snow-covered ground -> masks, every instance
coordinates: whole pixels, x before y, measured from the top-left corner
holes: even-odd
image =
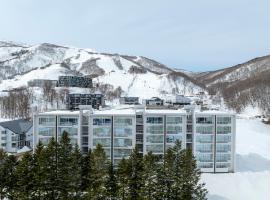
[[[253,118],[246,115],[240,115],[237,120],[236,137],[236,173],[224,174],[203,174],[202,178],[205,183],[207,188],[209,191],[209,200],[270,200],[270,125],[266,125],[260,122],[260,119]]]

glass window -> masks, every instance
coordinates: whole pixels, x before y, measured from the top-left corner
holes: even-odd
[[[161,117],[147,117],[146,123],[153,124],[162,124],[163,122],[163,118]]]
[[[17,141],[18,140],[18,136],[12,136],[11,140],[12,138],[12,141]]]
[[[177,140],[181,141],[182,139],[181,135],[166,135],[166,142],[169,143],[175,143]]]
[[[230,163],[216,163],[216,168],[229,168],[230,167]]]
[[[50,126],[55,126],[55,117],[39,117],[39,125]]]
[[[211,144],[206,144],[200,143],[202,144],[197,144],[196,146],[196,150],[197,152],[201,152],[204,153],[205,152],[206,153],[214,151],[213,150],[213,145]]]
[[[196,138],[196,142],[201,143],[212,143],[213,141],[213,135],[198,135]]]
[[[217,129],[217,134],[227,134],[231,133],[231,127],[229,126],[218,126]]]
[[[111,145],[111,139],[109,138],[94,138],[93,141],[93,145],[96,146],[97,144],[101,144],[103,148],[104,147],[110,147]]]
[[[146,132],[149,134],[163,134],[164,133],[163,130],[163,126],[161,125],[159,126],[149,126],[146,128]]]
[[[93,121],[93,125],[100,126],[101,126],[111,125],[111,118],[94,118]]]
[[[125,157],[126,157],[130,155],[132,151],[132,149],[114,149],[113,153],[114,151],[114,157],[122,157],[120,158]]]
[[[202,154],[200,153],[196,155],[196,159],[201,162],[212,162],[213,160],[213,154]]]
[[[148,135],[146,138],[146,142],[155,143],[163,143],[164,136],[162,135]]]
[[[61,136],[63,136],[61,135],[65,132],[64,131],[68,133],[69,136],[73,136],[78,134],[78,129],[77,128],[67,127],[62,127],[58,129],[60,130],[59,131],[58,135]]]
[[[114,128],[114,136],[117,137],[127,137],[132,136],[132,128],[123,128],[118,127]]]
[[[60,117],[60,125],[63,126],[69,126],[78,125],[78,118],[64,117]]]
[[[174,126],[171,125],[167,126],[167,134],[181,134],[182,132],[182,127],[180,126]]]
[[[42,136],[54,136],[55,134],[55,128],[51,127],[42,127],[38,128],[38,134]]]
[[[231,117],[217,117],[217,124],[230,124],[231,122]]]
[[[182,122],[182,117],[167,117],[167,119],[166,123],[169,124],[181,124]]]
[[[1,140],[6,140],[6,136],[2,137],[1,136]]]
[[[201,168],[213,168],[213,163],[205,163],[201,162],[203,163],[198,163],[198,167]]]
[[[164,148],[163,144],[157,144],[159,145],[155,144],[157,145],[146,145],[146,151],[148,152],[152,151],[150,152],[157,153],[163,153],[163,148]]]
[[[196,129],[196,133],[203,134],[213,134],[214,127],[212,126],[197,126]]]
[[[132,119],[130,118],[120,118],[118,117],[114,119],[114,125],[117,126],[131,126],[132,124]]]
[[[111,128],[109,127],[96,127],[98,128],[93,128],[93,136],[96,137],[111,137]]]
[[[213,117],[197,117],[196,119],[196,123],[201,124],[212,124],[213,122]]]
[[[227,144],[217,144],[216,147],[216,151],[219,152],[230,152],[231,150],[231,145]]]
[[[217,135],[217,139],[216,137],[217,143],[226,143],[231,142],[231,136],[229,135]]]
[[[216,161],[219,162],[229,162],[231,157],[231,155],[229,154],[216,154]]]
[[[114,139],[114,147],[132,147],[132,139],[125,139],[122,138],[118,139]]]

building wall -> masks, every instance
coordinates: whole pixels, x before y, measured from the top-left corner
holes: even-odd
[[[81,111],[79,115],[36,115],[34,118],[34,143],[37,144],[39,139],[46,145],[51,137],[53,136],[59,139],[64,129],[70,134],[72,144],[78,144],[84,153],[88,152],[89,148],[94,149],[98,143],[102,145],[108,157],[112,159],[115,164],[123,157],[127,158],[135,146],[142,146],[140,151],[146,155],[150,150],[154,154],[162,156],[168,147],[173,147],[175,140],[181,140],[183,148],[191,148],[197,159],[197,164],[202,172],[233,172],[235,163],[235,116],[227,114],[222,115],[218,114],[196,113],[182,113],[176,114],[166,113],[162,111],[159,113],[148,113],[145,111],[134,114],[126,115],[114,114],[116,115],[86,114]],[[139,131],[138,126],[143,130]]]
[[[13,132],[8,129],[3,128],[5,127],[0,126],[0,148],[1,148],[5,151],[11,153],[16,153],[18,149],[18,134],[17,134]]]

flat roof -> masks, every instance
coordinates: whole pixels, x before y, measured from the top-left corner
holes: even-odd
[[[186,114],[186,111],[181,109],[173,110],[175,109],[146,109],[145,112],[147,114]]]

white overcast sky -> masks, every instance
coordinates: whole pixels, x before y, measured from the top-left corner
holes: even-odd
[[[0,39],[33,44],[46,42],[85,48],[90,48],[100,52],[107,52],[147,56],[172,67],[196,71],[212,70],[237,64],[259,56],[270,54],[270,0],[143,0],[0,0]]]

